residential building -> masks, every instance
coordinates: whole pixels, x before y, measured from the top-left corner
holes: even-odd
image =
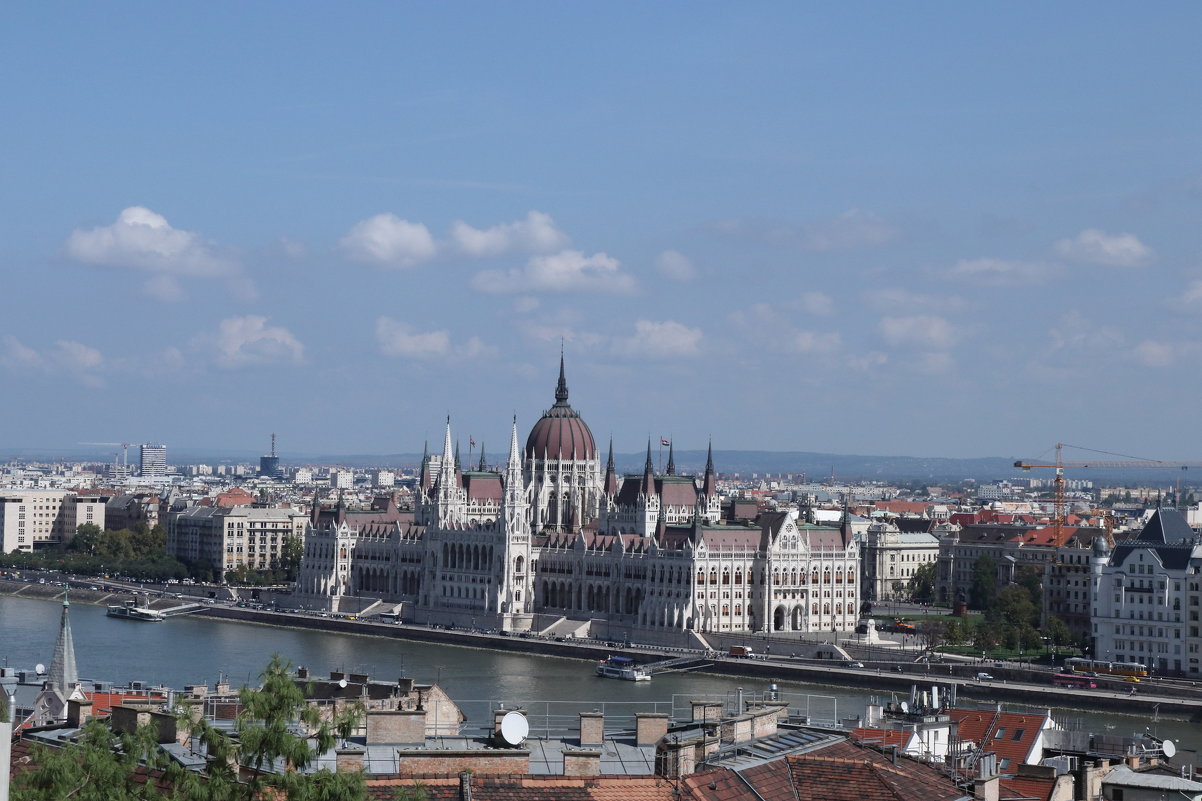
[[[81,524],[91,523],[104,528],[107,497],[100,495],[86,495],[64,490],[22,490],[0,490],[0,552],[9,553],[15,550],[29,551],[70,541]]]
[[[223,574],[244,565],[251,569],[262,570],[276,568],[283,554],[285,541],[291,537],[303,542],[308,528],[308,515],[291,507],[199,505],[168,515],[166,552],[189,563],[206,562],[216,571]]]
[[[939,554],[939,538],[930,532],[937,527],[932,520],[926,520],[927,531],[902,531],[896,522],[875,521],[869,526],[862,547],[863,600],[873,602],[909,597],[908,585],[918,569],[928,564],[937,562]]]

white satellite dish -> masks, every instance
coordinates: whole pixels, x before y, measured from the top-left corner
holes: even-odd
[[[909,713],[909,703],[905,701],[900,702],[900,706],[902,713]]]
[[[1177,752],[1176,744],[1167,739],[1162,742],[1161,747],[1163,753],[1166,758],[1172,758]]]
[[[46,673],[46,669],[45,664],[39,663],[35,667],[35,671],[37,675],[43,675]]]
[[[529,724],[524,714],[516,711],[510,711],[501,719],[501,737],[509,746],[518,746],[525,740],[529,733]]]
[[[343,678],[339,680],[338,685],[340,688],[345,689],[348,685],[348,681],[344,678]]]

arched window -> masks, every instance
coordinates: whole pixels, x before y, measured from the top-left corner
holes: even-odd
[[[728,571],[724,570],[722,574],[722,585],[730,585],[730,574]]]
[[[735,574],[734,580],[734,584],[739,585],[743,584],[743,575],[740,569]]]

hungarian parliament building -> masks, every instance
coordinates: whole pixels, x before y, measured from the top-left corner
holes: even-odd
[[[858,547],[846,517],[840,525],[817,525],[795,511],[757,513],[754,505],[720,497],[710,448],[703,476],[677,475],[672,449],[664,473],[656,473],[649,448],[642,474],[618,476],[614,466],[612,440],[604,466],[590,428],[570,404],[562,357],[554,404],[538,419],[521,447],[514,418],[507,462],[501,471],[459,464],[448,418],[441,453],[425,454],[411,511],[386,501],[367,511],[315,506],[296,589],[296,605],[333,612],[355,612],[369,604],[392,610],[401,621],[521,632],[554,630],[572,636],[605,638],[634,637],[684,641],[704,633],[850,631],[856,626],[860,600],[857,596]]]

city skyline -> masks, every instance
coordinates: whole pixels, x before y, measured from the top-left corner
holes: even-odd
[[[280,434],[282,452],[408,453],[440,438],[443,419],[500,454],[513,414],[525,429],[552,403],[561,345],[574,407],[623,454],[663,437],[681,447],[943,457],[1032,457],[1061,441],[1153,459],[1197,459],[1198,446],[1175,431],[1191,418],[1202,351],[1202,113],[1193,101],[1202,71],[1192,43],[1202,9],[1182,2],[1145,10],[1080,3],[1033,9],[928,4],[904,9],[665,3],[649,7],[362,6],[335,14],[316,4],[266,4],[240,9],[236,19],[203,6],[27,7],[12,11],[3,59],[14,82],[5,127],[0,253],[9,301],[0,333],[1,412],[10,422],[0,450],[69,448],[86,441],[166,442],[172,453],[200,446],[244,452]]]

